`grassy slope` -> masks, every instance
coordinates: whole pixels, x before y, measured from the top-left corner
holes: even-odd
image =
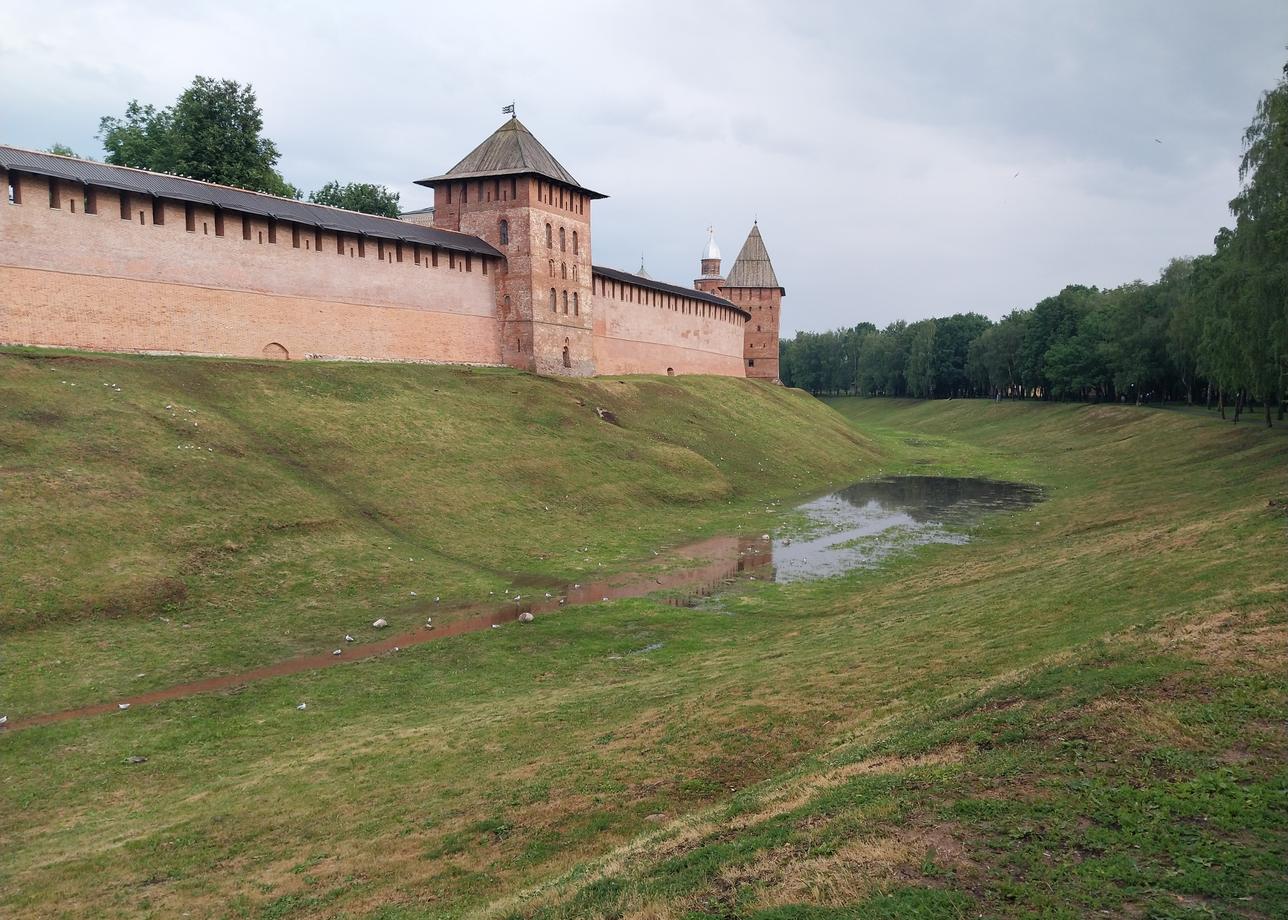
[[[0,355],[0,536],[10,550],[0,561],[0,618],[10,679],[0,686],[0,713],[44,711],[327,649],[343,633],[383,615],[396,627],[419,624],[410,593],[450,603],[485,600],[519,572],[570,580],[625,567],[661,546],[744,519],[768,497],[853,477],[871,468],[874,449],[832,413],[800,394],[742,381],[713,378],[558,380],[505,371],[384,365],[306,364],[29,353]],[[596,406],[616,412],[620,427],[598,419]]]
[[[1012,914],[1282,915],[1286,847],[1284,519],[1266,500],[1288,496],[1288,442],[1273,434],[1133,408],[870,402],[841,403],[890,469],[983,473],[1044,483],[1051,499],[1036,510],[994,521],[967,547],[928,547],[881,570],[810,585],[745,584],[710,609],[689,612],[642,599],[568,612],[525,629],[506,629],[417,648],[395,656],[97,720],[21,732],[3,739],[3,901],[19,914],[53,913],[54,901],[71,914],[419,917],[449,915],[844,917]],[[637,491],[583,538],[622,554],[660,539],[675,520],[661,514],[636,537],[624,527]],[[756,488],[783,488],[793,458],[740,457]],[[276,550],[279,576],[309,562],[308,544]],[[821,469],[816,436],[791,439],[806,469]],[[530,566],[571,575],[580,555],[565,551]],[[622,384],[556,384],[505,374],[520,388],[614,387]],[[707,398],[708,381],[683,381],[685,401]],[[716,527],[720,515],[697,505],[696,524]],[[134,619],[102,623],[104,642]],[[313,550],[350,578],[348,561]],[[146,765],[121,764],[129,753],[147,754]]]

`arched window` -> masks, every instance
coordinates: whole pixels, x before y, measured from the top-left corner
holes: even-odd
[[[502,219],[499,223],[499,241],[501,245],[509,245],[509,227],[508,220]]]
[[[566,263],[561,263],[561,276],[563,279],[567,279],[568,275]]]
[[[505,295],[503,301],[502,313],[504,317],[508,317],[510,313],[511,303],[511,299],[510,295]]]
[[[551,288],[549,291],[549,302],[552,313],[557,312],[557,297],[555,288]]]
[[[578,232],[574,229],[572,236],[573,250],[574,254],[579,254],[579,241]]]
[[[573,308],[573,315],[579,315],[579,298],[577,292],[573,292],[572,296]]]
[[[569,311],[569,301],[568,292],[569,291],[565,290],[562,292],[563,312],[566,315]]]
[[[552,227],[548,222],[545,226],[546,240],[547,247],[549,248],[553,246]]]
[[[560,247],[561,251],[566,251],[566,233],[564,227],[559,227],[559,233]]]
[[[549,260],[549,273],[552,278],[555,273],[555,263],[553,259]]]
[[[562,360],[564,368],[571,368],[570,349],[567,338],[562,351]]]

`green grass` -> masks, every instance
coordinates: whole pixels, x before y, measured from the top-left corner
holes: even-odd
[[[790,391],[712,380],[546,381],[500,371],[107,359],[123,390],[80,412],[44,356],[6,358],[0,443],[23,443],[21,525],[101,563],[92,578],[22,550],[48,581],[45,606],[15,605],[6,644],[4,692],[34,701],[33,681],[63,700],[95,698],[141,642],[174,674],[236,663],[209,650],[223,641],[237,662],[290,647],[272,634],[331,624],[329,606],[399,610],[409,556],[431,562],[463,594],[485,590],[498,570],[576,577],[584,561],[627,567],[666,539],[772,521],[763,499],[879,471],[975,473],[1042,484],[1046,503],[984,524],[966,546],[923,546],[873,571],[789,587],[747,581],[697,611],[643,599],[594,606],[341,667],[1,737],[0,908],[17,916],[676,917],[803,918],[1021,916],[1285,916],[1288,845],[1288,623],[1284,513],[1266,502],[1288,497],[1288,442],[1276,433],[1136,408],[837,400],[835,413]],[[112,404],[156,377],[183,379],[211,416],[245,438],[240,456],[204,473],[168,472],[144,405],[180,399],[150,382],[141,407]],[[306,494],[337,524],[237,551],[216,570],[173,576],[188,513],[213,542],[259,519],[301,520]],[[163,613],[85,613],[83,599],[119,560],[137,560],[132,577],[183,577],[187,594]],[[434,387],[469,405],[434,422],[476,438],[453,446],[465,500],[424,481],[424,470],[445,468],[381,429],[422,430]],[[60,502],[63,462],[118,492],[94,530]],[[598,496],[593,514],[547,515],[543,503],[573,493]],[[512,477],[518,438],[544,462],[552,479]],[[200,632],[170,652],[160,618],[182,611]],[[372,537],[370,508],[409,536],[406,545]],[[13,418],[56,402],[65,424],[45,426]],[[546,433],[522,421],[556,408],[573,420]],[[77,678],[47,676],[48,647],[62,650]],[[382,394],[365,413],[340,399],[345,387]],[[586,414],[597,404],[620,413],[620,430]],[[459,540],[459,576],[435,554]],[[507,429],[511,445],[485,440],[488,425]],[[459,520],[470,500],[487,503],[481,518]],[[79,467],[71,455],[96,442],[99,453]],[[293,590],[263,590],[304,570]],[[666,472],[673,452],[687,462],[684,475]],[[155,478],[126,485],[151,462]],[[239,599],[213,612],[220,590]],[[369,551],[398,544],[394,559]]]
[[[821,406],[799,393],[725,378],[606,378],[590,381],[541,378],[505,370],[145,358],[36,352],[0,353],[0,532],[9,551],[0,561],[0,625],[14,679],[0,686],[0,710],[15,716],[111,698],[208,675],[237,671],[305,652],[327,652],[339,637],[379,617],[410,628],[424,621],[419,605],[438,595],[444,604],[485,601],[527,573],[567,582],[630,566],[659,548],[716,530],[758,526],[767,499],[861,476],[872,467],[876,448]],[[619,426],[600,420],[598,407],[615,412]]]

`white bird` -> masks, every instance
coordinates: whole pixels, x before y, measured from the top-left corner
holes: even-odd
[[[427,616],[426,621],[426,626],[429,626],[432,622],[432,618]]]
[[[373,628],[383,628],[388,625],[387,621],[383,618],[379,618],[371,624]]]
[[[602,599],[602,601],[606,602],[610,599],[606,596],[605,595]]]
[[[342,650],[338,648],[332,652],[333,656],[338,656],[342,654]]]
[[[548,592],[546,592],[544,596],[546,597],[544,598],[551,598],[552,596],[552,594]]]
[[[346,634],[343,639],[347,642],[351,642],[355,641],[354,636],[353,638],[350,634]]]
[[[491,628],[495,629],[500,628],[500,625],[498,624],[492,624]]]
[[[7,715],[5,716],[0,716],[0,726],[7,724]]]
[[[122,711],[129,709],[130,705],[129,703],[118,703],[118,709]]]
[[[513,599],[514,601],[518,601],[521,599],[521,595],[516,595]]]
[[[418,595],[417,594],[414,590],[408,593],[410,593],[410,596],[414,597]]]
[[[302,711],[307,709],[307,703],[302,702],[295,708]]]
[[[578,589],[582,586],[580,584],[576,583],[574,585],[574,589]]]
[[[434,598],[434,602],[436,602],[436,603],[440,601],[440,596],[435,596]]]

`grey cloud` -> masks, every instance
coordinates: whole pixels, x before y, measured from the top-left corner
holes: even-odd
[[[684,283],[694,278],[708,223],[731,260],[756,217],[786,288],[785,332],[972,308],[996,317],[1076,281],[1109,285],[1152,275],[1172,256],[1206,250],[1236,189],[1240,136],[1260,93],[1279,77],[1288,30],[1288,7],[1280,0],[1082,0],[1078,4],[993,0],[877,2],[735,0],[534,4],[488,0],[466,6],[402,2],[293,5],[231,0],[214,5],[48,0],[40,17],[14,18],[0,37],[0,140],[33,147],[60,141],[94,154],[98,117],[120,112],[131,97],[166,105],[197,72],[254,83],[287,177],[307,189],[334,178],[383,182],[400,190],[408,208],[429,203],[429,193],[412,182],[450,167],[501,122],[500,106],[517,97],[522,119],[581,181],[612,196],[595,205],[594,259],[633,270],[643,250],[653,276]]]

